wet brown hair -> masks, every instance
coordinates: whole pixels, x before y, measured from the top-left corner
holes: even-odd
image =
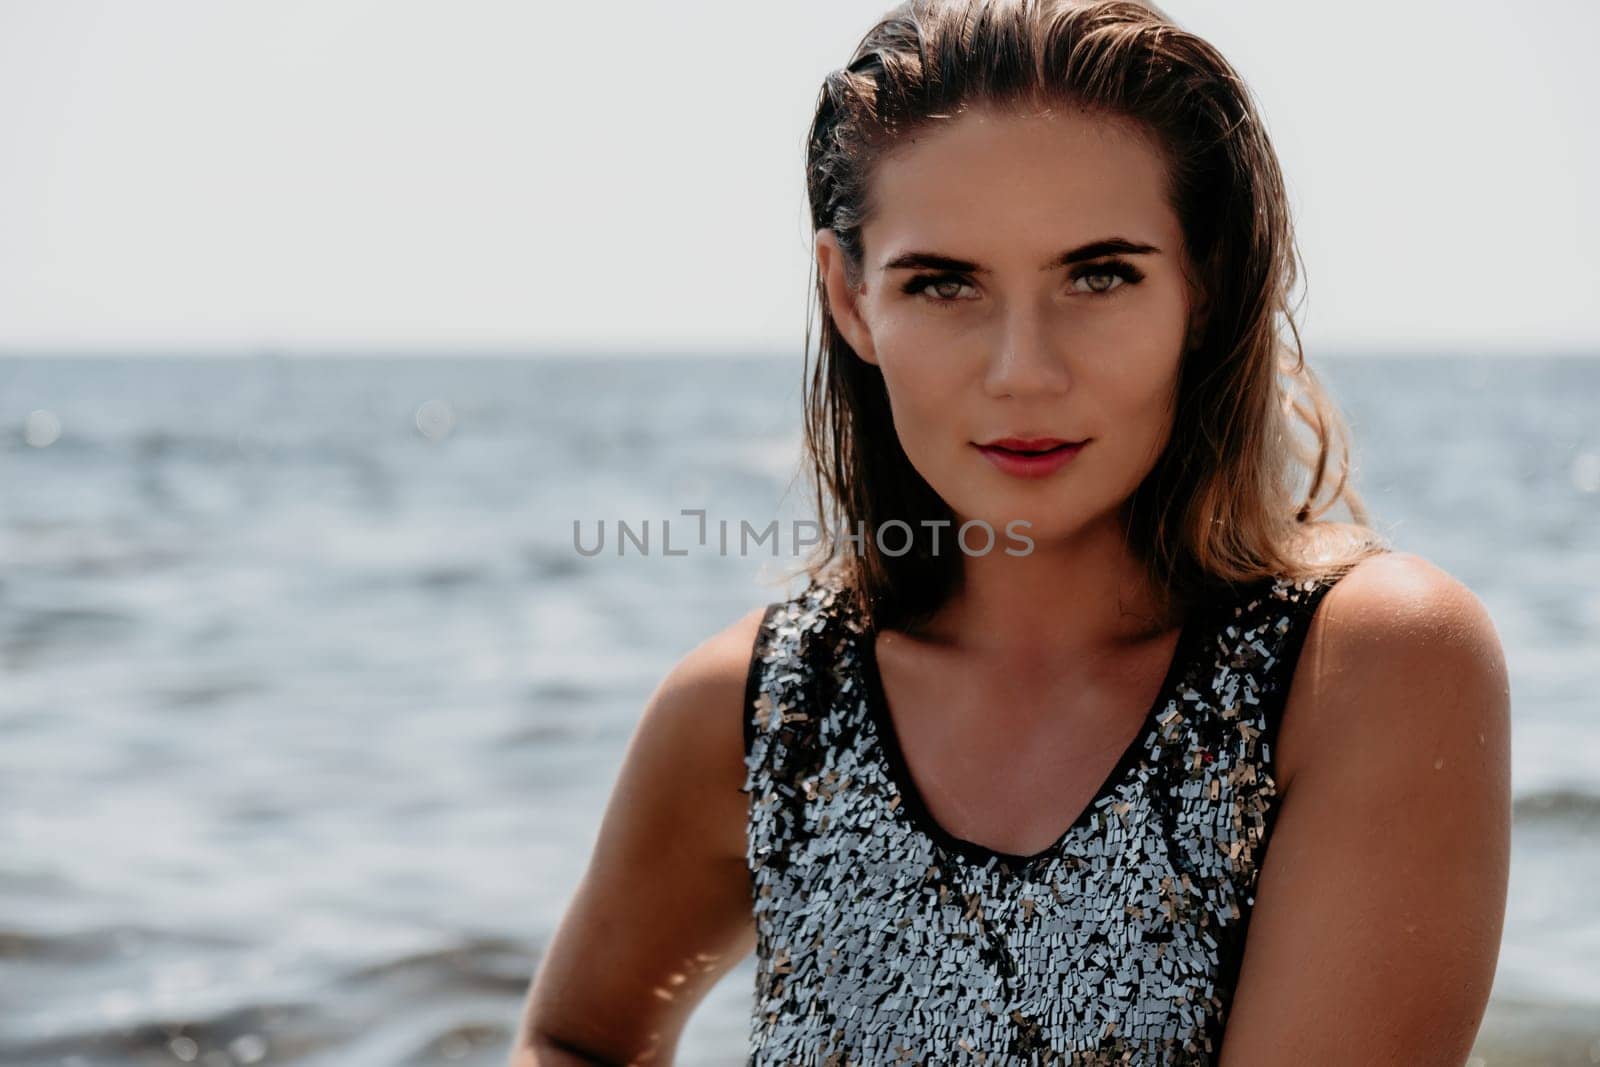
[[[1344,420],[1307,363],[1288,301],[1298,261],[1286,191],[1276,156],[1245,84],[1217,50],[1149,4],[1130,0],[909,0],[891,9],[863,36],[848,64],[825,77],[807,140],[806,176],[812,228],[836,233],[852,288],[862,277],[861,231],[871,211],[873,163],[905,136],[975,107],[1034,108],[1068,105],[1141,126],[1164,152],[1170,197],[1206,304],[1180,365],[1172,433],[1156,465],[1121,508],[1128,544],[1178,617],[1227,586],[1275,576],[1304,577],[1338,570],[1385,549],[1350,481],[1349,443]],[[912,466],[898,442],[882,374],[855,354],[833,320],[823,278],[813,258],[813,287],[822,325],[813,366],[809,317],[806,334],[805,460],[824,536],[804,566],[812,577],[843,576],[879,628],[904,626],[936,611],[960,577],[960,552],[931,552],[929,521],[954,521],[951,510]],[[902,520],[912,531],[911,548],[899,556],[880,552],[876,531],[889,520]],[[1341,501],[1353,522],[1318,519]],[[853,545],[838,537],[842,530],[866,535]],[[1306,441],[1295,437],[1295,419],[1309,432]]]

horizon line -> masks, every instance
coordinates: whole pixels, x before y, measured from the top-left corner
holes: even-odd
[[[764,343],[655,346],[516,344],[455,344],[446,342],[402,345],[380,343],[311,344],[243,343],[206,344],[64,344],[16,345],[0,344],[0,360],[39,358],[198,358],[223,360],[356,358],[385,359],[427,359],[450,358],[532,360],[617,359],[730,359],[791,360],[802,353],[799,344],[791,349]],[[1454,345],[1447,343],[1382,345],[1364,342],[1326,345],[1305,352],[1308,364],[1323,359],[1510,357],[1515,358],[1600,358],[1600,343],[1549,343]]]

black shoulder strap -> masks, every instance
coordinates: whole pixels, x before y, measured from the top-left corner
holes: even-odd
[[[1282,580],[1270,587],[1260,609],[1268,614],[1268,633],[1273,639],[1269,644],[1272,661],[1269,671],[1269,690],[1266,696],[1267,742],[1275,743],[1278,728],[1310,629],[1322,601],[1343,576],[1345,570],[1319,576],[1297,580]]]
[[[765,657],[771,643],[773,618],[784,605],[783,600],[767,604],[754,640],[747,674],[743,705],[743,731],[745,756],[749,758],[756,736],[756,703],[759,697],[765,664]]]

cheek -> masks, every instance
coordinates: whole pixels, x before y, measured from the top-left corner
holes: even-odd
[[[886,353],[880,349],[880,363],[897,432],[909,451],[914,451],[917,444],[930,438],[953,424],[961,407],[962,386],[953,368],[941,365],[937,358],[905,358]]]
[[[878,367],[883,377],[902,437],[925,430],[928,423],[937,420],[948,422],[958,410],[971,370],[960,356],[960,345],[951,343],[951,338],[917,317],[889,313],[877,319],[873,331]]]
[[[1080,376],[1080,384],[1097,399],[1096,406],[1104,410],[1141,423],[1162,421],[1166,417],[1176,384],[1178,363],[1169,353],[1153,354],[1148,358],[1128,362],[1094,375],[1092,381]]]
[[[965,441],[963,415],[972,406],[970,369],[951,359],[942,359],[925,349],[921,351],[905,350],[899,357],[880,349],[880,365],[888,394],[895,434],[912,467],[939,492],[956,491],[951,479],[963,457],[959,454]]]
[[[1175,389],[1182,358],[1183,326],[1180,315],[1151,315],[1152,321],[1119,323],[1120,328],[1106,333],[1078,365],[1077,383],[1096,396],[1106,408],[1114,408],[1125,415],[1137,413],[1159,420]]]
[[[1128,459],[1142,470],[1155,462],[1168,442],[1173,424],[1178,361],[1168,354],[1161,360],[1152,362],[1145,373],[1125,381],[1118,396],[1125,409],[1121,419],[1127,430]]]
[[[1126,434],[1130,455],[1137,457],[1138,462],[1153,461],[1165,445],[1171,429],[1176,378],[1175,363],[1162,372],[1151,373],[1123,382],[1123,388],[1116,394],[1122,410],[1117,420],[1128,430]]]

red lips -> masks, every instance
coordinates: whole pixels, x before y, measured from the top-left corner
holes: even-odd
[[[1069,444],[1078,444],[1083,442],[1071,442],[1064,439],[1049,437],[1030,438],[1014,437],[1007,437],[984,443],[981,447],[1001,448],[1009,451],[1029,453],[1041,452]]]

